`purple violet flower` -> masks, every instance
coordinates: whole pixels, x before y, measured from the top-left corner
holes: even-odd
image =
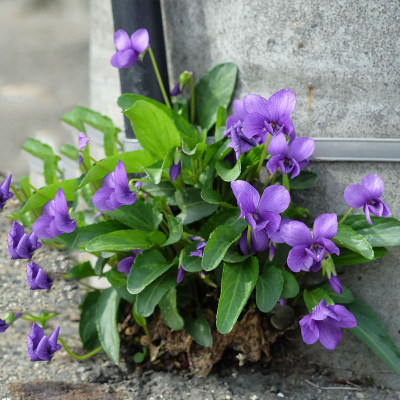
[[[303,223],[299,221],[292,221],[281,227],[280,231],[281,236],[288,245],[294,247],[290,250],[287,261],[287,264],[293,272],[298,272],[301,270],[314,272],[319,270],[325,254],[340,254],[340,250],[330,239],[336,236],[338,227],[337,216],[334,214],[323,214],[315,219],[313,227],[313,233],[311,233],[309,228]]]
[[[12,322],[8,321],[7,323],[8,317],[8,316],[12,316],[13,314],[8,314],[4,320],[0,319],[0,333],[1,333],[5,332],[14,321],[20,318],[23,315],[20,313],[16,313],[18,314],[14,314],[14,316],[11,320]]]
[[[280,298],[277,303],[281,306],[284,306],[286,303],[286,299],[282,298]]]
[[[178,82],[170,92],[170,95],[173,96],[177,96],[181,94],[182,93],[180,89],[180,82]]]
[[[241,212],[239,218],[245,218],[251,229],[251,243],[253,251],[264,251],[268,246],[270,237],[279,229],[281,221],[280,214],[288,208],[290,201],[290,194],[282,185],[273,185],[265,188],[261,198],[257,190],[246,181],[238,180],[231,182],[231,186]]]
[[[181,170],[181,161],[179,161],[176,165],[175,162],[173,162],[170,168],[169,175],[171,180],[174,181],[176,180]]]
[[[47,290],[51,289],[54,280],[48,277],[42,269],[36,264],[36,263],[32,262],[27,265],[26,269],[27,279],[27,284],[30,288],[30,290],[36,290],[47,289]]]
[[[271,175],[279,168],[280,168],[281,173],[286,175],[291,173],[291,179],[299,175],[301,169],[305,168],[309,163],[308,159],[312,154],[315,147],[315,143],[313,139],[304,137],[296,138],[288,145],[285,137],[282,133],[272,137],[271,138],[270,143],[268,147],[268,151],[271,157],[267,163],[267,168]]]
[[[249,138],[243,133],[243,122],[247,114],[248,114],[244,107],[243,101],[238,99],[234,99],[233,105],[234,115],[229,116],[226,121],[226,130],[224,136],[229,138],[230,140],[228,147],[234,150],[236,155],[236,159],[239,159],[241,153],[245,153],[257,146],[265,142],[266,138],[266,134],[259,135]]]
[[[331,287],[334,292],[340,295],[342,292],[343,291],[341,283],[338,277],[337,276],[332,274],[330,278],[328,278],[328,281]]]
[[[134,256],[127,257],[118,262],[117,268],[119,272],[123,273],[127,276],[128,276],[135,260],[136,256],[141,253],[142,253],[142,249],[135,249],[131,251],[133,252]]]
[[[203,241],[196,245],[196,251],[194,251],[190,252],[190,256],[193,256],[202,258],[203,256],[204,247],[206,246],[207,242]]]
[[[176,281],[178,284],[181,283],[184,277],[186,272],[183,268],[181,264],[178,270]]]
[[[79,150],[80,152],[83,151],[89,142],[90,140],[90,138],[85,136],[84,132],[79,132]],[[79,162],[82,163],[83,161],[83,159],[81,155],[79,155]]]
[[[140,54],[146,50],[149,46],[149,35],[147,29],[140,29],[134,32],[130,38],[126,31],[120,29],[115,32],[114,37],[114,41],[117,52],[112,56],[111,61],[111,65],[117,68],[127,68],[132,66],[136,64],[140,58]]]
[[[123,162],[119,160],[113,172],[106,175],[103,179],[101,188],[93,195],[92,200],[95,208],[101,211],[112,211],[124,205],[131,205],[136,201],[137,197],[136,193],[132,192],[130,189],[126,171]]]
[[[328,350],[334,350],[340,341],[342,333],[341,328],[353,328],[357,326],[357,322],[353,314],[347,310],[343,305],[327,305],[324,298],[318,305],[313,308],[312,312],[308,314],[299,321],[302,337],[306,344],[313,344],[319,339],[320,343]]]
[[[42,247],[42,243],[38,242],[38,238],[34,232],[31,232],[29,235],[24,233],[24,227],[14,220],[12,226],[7,238],[8,246],[8,252],[12,259],[31,259],[33,255],[34,251]]]
[[[295,134],[292,122],[290,116],[296,104],[296,98],[293,92],[287,89],[282,89],[271,96],[268,100],[258,95],[248,95],[244,97],[244,104],[245,108],[248,113],[243,123],[243,131],[247,138],[251,138],[257,136],[269,134],[275,136],[281,133],[285,134],[289,137],[291,142],[295,138]]]
[[[0,186],[0,209],[1,211],[4,207],[7,200],[11,199],[14,195],[9,189],[11,184],[12,175],[9,175],[2,183]]]
[[[38,238],[45,239],[52,239],[64,233],[72,233],[76,228],[76,221],[70,219],[67,202],[63,190],[59,187],[54,199],[46,203],[43,207],[41,216],[33,223],[32,230]]]
[[[60,327],[57,327],[49,337],[46,337],[42,328],[35,323],[33,323],[31,330],[27,338],[27,345],[28,351],[27,356],[30,357],[30,361],[51,361],[54,353],[61,349],[61,345],[57,343]]]
[[[390,214],[390,208],[379,198],[383,195],[384,185],[383,180],[378,175],[372,174],[367,174],[361,181],[361,185],[351,185],[346,188],[344,192],[344,199],[349,207],[357,208],[362,207],[366,217],[367,222],[371,225],[373,224],[371,220],[370,213],[376,216],[387,218]]]

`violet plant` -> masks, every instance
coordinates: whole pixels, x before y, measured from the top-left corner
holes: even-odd
[[[184,71],[169,98],[159,75],[146,29],[141,29],[130,36],[120,29],[114,36],[117,52],[111,57],[111,64],[118,68],[132,67],[149,53],[166,104],[135,94],[122,94],[117,101],[130,123],[143,150],[123,152],[117,137],[119,131],[109,118],[81,106],[63,116],[63,121],[76,128],[80,147],[63,146],[60,153],[77,161],[82,175],[65,181],[58,166],[59,158],[49,146],[31,138],[23,148],[43,161],[46,186],[36,190],[26,177],[19,180],[18,189],[11,185],[11,175],[0,185],[0,208],[15,194],[22,204],[21,209],[8,215],[14,220],[8,239],[10,259],[27,258],[27,282],[31,290],[49,290],[58,283],[30,259],[43,244],[93,254],[97,259],[96,265],[86,262],[75,265],[65,279],[78,279],[89,292],[83,297],[80,331],[83,346],[89,353],[79,356],[71,352],[57,329],[47,338],[43,330],[47,321],[59,314],[10,314],[0,321],[0,331],[4,332],[18,318],[34,323],[27,340],[30,361],[50,361],[61,346],[73,357],[82,360],[103,350],[114,363],[119,362],[121,332],[117,324],[128,307],[138,328],[146,335],[151,347],[152,333],[148,321],[163,318],[171,331],[185,330],[199,345],[212,347],[215,335],[230,333],[243,312],[254,307],[265,316],[271,331],[283,331],[298,325],[305,343],[312,344],[318,341],[328,350],[334,350],[341,340],[342,329],[347,329],[364,342],[394,371],[400,374],[400,353],[377,316],[366,303],[355,298],[339,280],[341,269],[385,257],[387,246],[400,246],[400,221],[392,217],[388,207],[380,198],[383,194],[383,181],[376,175],[366,175],[360,185],[350,184],[344,191],[344,200],[351,208],[345,215],[323,214],[312,221],[308,209],[294,205],[292,192],[312,188],[317,178],[316,173],[305,170],[316,145],[311,138],[297,137],[291,118],[296,102],[295,94],[289,89],[279,90],[268,99],[252,94],[233,101],[233,116],[227,113],[236,84],[237,68],[233,63],[220,64],[210,70],[195,84],[193,72]],[[105,159],[96,160],[91,156],[87,125],[104,134]],[[293,310],[291,319],[278,326],[272,318],[279,306]],[[105,277],[110,285],[104,289],[95,289],[84,282],[88,277]],[[362,208],[363,214],[350,214],[353,208]],[[148,352],[144,351],[135,361],[142,361]],[[267,179],[259,178],[262,167]]]

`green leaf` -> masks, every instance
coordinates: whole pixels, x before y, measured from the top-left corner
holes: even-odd
[[[240,210],[236,207],[237,208],[226,210],[222,210],[217,212],[210,217],[200,228],[197,235],[206,239],[208,238],[212,231],[214,231],[217,226],[222,225],[230,225],[235,222],[238,218],[240,214]]]
[[[129,293],[126,287],[120,286],[122,287],[114,287],[114,288],[117,292],[119,296],[127,302],[133,305],[135,303],[136,299],[136,295]]]
[[[121,230],[108,233],[94,238],[87,243],[86,247],[86,251],[90,252],[105,251],[115,252],[120,251],[129,251],[133,249],[148,249],[153,245],[148,238],[148,234],[142,231],[136,230]]]
[[[181,239],[183,231],[183,228],[181,222],[179,221],[174,217],[168,214],[166,216],[168,222],[169,236],[166,242],[162,245],[163,247],[169,245],[176,243]]]
[[[191,257],[190,252],[196,251],[196,246],[198,242],[193,242],[188,245],[184,251],[181,261],[180,261],[183,269],[188,272],[198,272],[202,270],[202,258],[196,256],[192,256]]]
[[[79,280],[92,276],[96,276],[96,274],[90,262],[86,261],[86,262],[78,264],[71,268],[67,276],[67,278],[74,278],[78,280]]]
[[[173,287],[167,291],[159,302],[158,305],[165,320],[169,328],[173,330],[179,330],[183,329],[184,325],[184,321],[179,312],[177,308],[176,288]]]
[[[195,318],[189,318],[185,319],[185,329],[189,334],[195,342],[202,346],[207,347],[212,347],[213,343],[213,338],[209,324],[203,313],[199,312]]]
[[[152,182],[156,184],[160,183],[163,170],[163,163],[160,159],[150,166],[144,168],[145,173],[146,173],[151,181]]]
[[[47,158],[51,158],[55,157],[55,154],[52,148],[48,145],[36,139],[30,138],[23,144],[22,148],[23,150],[44,161]]]
[[[180,138],[180,134],[170,116],[158,108],[147,101],[139,100],[129,109],[124,113],[131,122],[132,127],[136,137],[144,150],[148,151],[156,160],[163,160],[168,151],[173,147],[180,146],[181,142]]]
[[[164,274],[160,276],[155,280],[147,286],[137,296],[135,307],[135,312],[143,317],[147,317],[153,314],[154,310],[156,306],[168,290],[176,286],[176,279],[177,273],[176,269],[172,269]]]
[[[221,177],[221,179],[227,182],[230,182],[237,179],[239,176],[241,172],[241,164],[240,160],[237,160],[236,164],[232,167],[230,163],[227,161],[222,160],[218,160],[215,166],[217,174]]]
[[[282,271],[278,267],[271,266],[264,271],[258,278],[256,286],[256,302],[257,306],[262,312],[266,313],[273,309],[281,296],[282,291],[284,282],[284,279],[282,275]]]
[[[79,150],[74,146],[67,144],[63,144],[60,149],[60,153],[72,160],[77,161],[79,157]]]
[[[120,159],[123,162],[127,173],[137,173],[144,172],[144,167],[150,165],[154,163],[154,158],[147,152],[143,150],[136,150],[128,152],[105,158],[91,168],[86,175],[80,185],[82,187],[91,182],[102,178],[110,172],[112,172]]]
[[[97,291],[86,293],[82,306],[81,316],[79,326],[79,333],[84,349],[91,351],[100,346],[100,343],[98,335],[96,326],[97,310],[98,301],[101,293]]]
[[[232,63],[223,63],[225,64],[220,64],[209,70],[199,81],[195,87],[195,106],[196,120],[203,129],[209,130],[216,121],[216,116],[218,107],[221,106],[228,108],[235,88],[238,69],[236,65]]]
[[[371,262],[372,261],[364,257],[359,254],[345,248],[341,248],[340,251],[340,256],[332,255],[333,260],[336,266],[345,266]],[[387,254],[387,250],[383,247],[373,247],[374,252],[374,256],[373,260],[383,257]]]
[[[116,128],[111,119],[97,112],[85,107],[77,106],[71,111],[63,115],[61,120],[74,127],[79,131],[86,132],[85,124],[89,125],[103,133],[104,145],[106,156],[111,156],[117,154],[116,139],[117,135],[120,130]]]
[[[147,326],[147,322],[145,317],[142,316],[135,313],[134,308],[132,311],[133,318],[134,316],[135,321],[139,326],[143,328]]]
[[[176,205],[175,196],[175,189],[173,185],[171,183],[167,182],[161,182],[157,185],[151,182],[144,182],[141,188],[150,194],[155,197],[159,197],[166,196],[167,200],[167,204],[174,206]]]
[[[139,364],[143,362],[147,354],[147,349],[146,347],[142,347],[143,351],[142,352],[138,352],[134,354],[133,359],[136,364]]]
[[[92,239],[105,234],[116,231],[126,228],[125,226],[116,221],[109,220],[76,228],[73,232],[60,235],[58,238],[67,245],[68,251],[72,251],[76,248],[83,247]]]
[[[248,299],[257,281],[259,269],[258,260],[254,256],[242,263],[232,264],[224,263],[222,276],[221,291],[218,307],[217,316],[217,328],[220,333],[226,334],[231,331]]]
[[[118,310],[120,301],[120,297],[114,288],[108,288],[102,292],[96,304],[96,314],[97,312],[96,325],[99,338],[104,350],[112,362],[115,364],[119,364],[120,342],[120,338],[117,325]]]
[[[301,173],[296,177],[292,179],[290,179],[290,189],[310,189],[314,187],[318,176],[316,173],[309,171],[301,171]]]
[[[127,283],[127,278],[125,274],[118,271],[114,269],[112,269],[106,273],[106,277],[110,284],[114,287],[126,287]]]
[[[371,226],[366,219],[365,214],[351,214],[346,217],[345,224],[352,227],[356,231],[363,229],[370,228]],[[398,219],[391,217],[389,218],[377,217],[373,215],[370,215],[373,226],[389,222],[398,222],[400,225],[400,221]],[[339,214],[338,218],[339,220],[344,216]]]
[[[396,373],[400,375],[400,352],[377,315],[369,306],[360,300],[355,300],[354,302],[346,305],[346,308],[352,313],[353,313],[357,321],[357,326],[349,331],[355,335],[355,336],[369,346],[372,351],[390,368]]]
[[[103,272],[103,270],[105,266],[108,262],[109,261],[109,257],[103,257],[101,253],[97,258],[94,269],[96,274],[97,275],[101,276]]]
[[[362,255],[364,257],[370,260],[374,259],[374,252],[371,246],[363,236],[357,232],[354,231],[349,225],[339,224],[337,234],[333,240],[338,246],[347,248]]]
[[[300,288],[298,283],[295,277],[291,272],[284,270],[281,271],[284,281],[283,287],[281,295],[282,298],[292,298],[298,295]]]
[[[186,225],[199,220],[214,213],[218,207],[217,205],[207,203],[201,198],[201,194],[200,190],[193,187],[187,187],[184,191],[180,190],[175,192],[175,199],[177,204],[182,212],[175,217],[184,225]]]
[[[211,234],[204,249],[202,261],[202,268],[207,271],[210,271],[218,267],[228,249],[234,242],[238,240],[241,234],[248,224],[244,219],[239,219],[235,224],[218,226]]]
[[[303,293],[303,298],[307,308],[309,312],[312,312],[312,310],[315,306],[319,304],[321,300],[325,299],[327,305],[334,305],[335,303],[329,293],[324,290],[324,289],[320,287],[313,290],[309,290],[305,289]]]
[[[150,204],[146,204],[141,201],[136,201],[134,204],[120,207],[116,210],[105,212],[104,213],[112,217],[121,223],[134,229],[140,230],[145,232],[149,232],[153,231],[157,229],[163,217],[161,213],[154,209]]]
[[[56,172],[57,164],[57,160],[58,160],[56,156],[49,156],[44,158],[43,163],[43,170],[45,182],[48,185],[59,182],[58,181],[58,180]]]
[[[153,248],[152,250],[146,251],[138,255],[128,277],[128,282],[127,287],[129,292],[133,294],[137,294],[144,290],[144,288],[172,267],[174,263],[169,263],[159,251]]]
[[[78,183],[77,179],[72,179],[42,187],[29,198],[20,211],[11,214],[13,218],[20,218],[24,214],[29,211],[40,207],[49,201],[53,199],[60,186],[63,190],[67,201],[72,201],[76,200],[77,196]]]
[[[219,106],[217,110],[216,118],[215,131],[216,132],[221,128],[223,128],[225,131],[225,125],[228,114],[226,108],[222,106]]]
[[[329,284],[329,282],[324,282],[320,287],[329,294],[329,295],[335,303],[339,304],[343,304],[350,303],[354,301],[354,298],[351,292],[348,288],[343,285],[342,286],[343,291],[340,295],[333,291]]]
[[[374,247],[381,246],[400,246],[400,221],[396,220],[394,218],[389,221],[385,222],[381,221],[376,225],[370,226],[367,228],[356,231],[361,235],[368,241],[370,245]]]
[[[236,263],[241,262],[249,258],[251,255],[250,253],[246,254],[242,255],[244,254],[239,253],[231,248],[229,248],[227,252],[225,254],[223,258],[223,261],[230,263]]]

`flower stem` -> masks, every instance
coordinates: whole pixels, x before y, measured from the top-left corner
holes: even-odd
[[[268,134],[266,142],[264,146],[264,148],[258,165],[257,168],[256,172],[254,177],[257,177],[260,171],[264,160],[267,153],[268,148],[271,137],[271,134]]]
[[[99,163],[99,161],[95,159],[88,153],[83,150],[81,150],[81,153],[85,155],[93,162],[97,165],[99,166],[108,172],[113,172],[110,169]]]
[[[191,75],[190,82],[190,87],[191,95],[190,102],[191,100],[190,107],[190,121],[193,125],[194,124],[195,118],[195,97],[194,84],[194,80],[193,75]]]
[[[351,206],[348,211],[346,213],[341,219],[339,222],[339,224],[342,224],[350,213],[351,213],[353,209]]]
[[[288,190],[289,193],[290,191],[290,187],[289,178],[287,174],[283,174],[282,177],[282,183],[284,187]]]
[[[248,226],[247,237],[247,248],[249,253],[252,253],[251,246],[251,228],[252,227]]]
[[[171,108],[171,105],[164,87],[160,74],[154,55],[151,47],[149,47],[148,50],[153,66],[157,79],[164,101],[168,108]]]
[[[267,186],[271,183],[273,184],[275,180],[276,171],[277,171],[276,169],[272,175],[270,175],[262,189],[262,193],[264,191]]]
[[[65,351],[72,357],[78,360],[83,360],[88,358],[96,354],[102,350],[103,348],[104,347],[100,346],[94,350],[82,356],[77,355],[70,350],[67,346],[64,341],[60,336],[58,339]]]
[[[16,189],[13,185],[10,185],[10,187],[13,192],[17,198],[22,204],[24,201],[19,195],[17,190]]]

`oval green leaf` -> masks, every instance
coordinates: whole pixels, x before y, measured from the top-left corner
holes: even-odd
[[[271,266],[264,271],[258,278],[256,286],[256,302],[257,306],[261,311],[266,313],[273,309],[280,297],[283,289],[284,279],[282,275],[282,271],[278,267]]]

